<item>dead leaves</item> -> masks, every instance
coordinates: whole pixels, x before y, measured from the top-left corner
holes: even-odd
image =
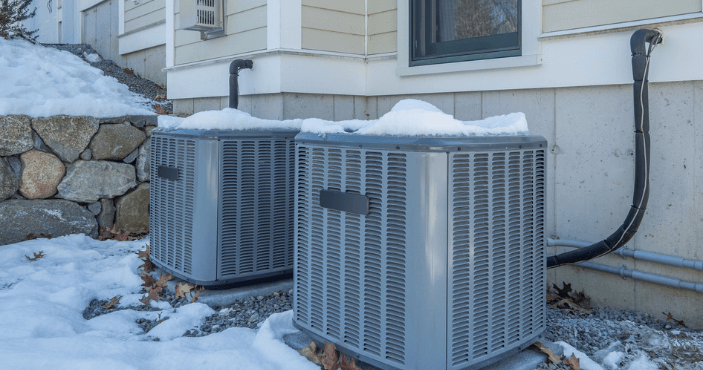
[[[153,99],[156,101],[165,100],[166,98],[167,97],[163,94],[157,94],[155,98]]]
[[[26,259],[30,261],[36,261],[36,260],[41,258],[45,256],[43,253],[43,251],[39,251],[39,253],[33,253],[34,257],[33,258],[29,258],[31,257],[25,255]]]
[[[666,321],[672,321],[681,326],[686,327],[687,327],[684,321],[682,320],[677,320],[674,318],[673,317],[671,313],[665,313],[663,312],[661,313],[667,316]]]
[[[27,235],[24,240],[26,241],[29,240],[33,240],[39,238],[43,238],[50,239],[53,237],[50,235],[48,235],[41,233],[37,236],[36,236],[32,233],[31,233]]]
[[[185,294],[190,293],[193,288],[193,286],[186,283],[181,282],[176,286],[175,291],[175,296],[178,298],[185,298]]]
[[[121,302],[120,301],[120,300],[122,296],[116,296],[112,298],[111,298],[109,302],[104,305],[103,306],[104,309],[108,309],[112,308]]]
[[[355,364],[355,359],[350,359],[345,355],[343,353],[340,362],[339,352],[335,350],[335,344],[324,342],[324,350],[319,350],[313,341],[309,346],[299,349],[298,353],[317,365],[321,365],[326,370],[336,370],[340,368],[343,370],[360,370],[362,369]]]
[[[134,75],[134,70],[129,68],[126,68],[122,71],[126,74],[130,75]]]
[[[144,232],[135,233],[131,233],[127,231],[123,231],[122,229],[117,229],[115,224],[113,224],[112,228],[104,227],[99,230],[99,240],[106,240],[108,239],[120,241],[131,241],[141,239],[148,234],[149,230],[147,226]]]
[[[164,107],[158,104],[154,104],[153,107],[155,110],[157,114],[163,115],[167,115],[168,113],[164,108]]]
[[[547,294],[547,302],[550,306],[550,308],[558,308],[570,311],[570,312],[575,313],[591,314],[591,311],[587,309],[590,307],[590,299],[583,292],[573,292],[570,284],[562,283],[562,288],[560,288],[555,284],[553,284],[554,292],[548,291]]]
[[[555,365],[563,364],[569,366],[569,370],[581,370],[580,365],[580,360],[573,354],[568,359],[564,356],[559,356],[553,353],[551,349],[547,347],[541,342],[535,342],[532,346],[548,356],[548,360]]]

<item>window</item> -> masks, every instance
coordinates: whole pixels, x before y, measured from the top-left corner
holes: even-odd
[[[521,0],[411,0],[411,25],[410,66],[444,63],[515,56],[521,56]]]

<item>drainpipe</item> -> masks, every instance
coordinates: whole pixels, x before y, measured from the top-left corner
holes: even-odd
[[[662,264],[678,267],[690,268],[696,270],[703,271],[703,261],[690,260],[679,257],[670,256],[657,253],[641,251],[635,251],[624,247],[613,252],[623,258],[628,257],[639,260]],[[578,240],[547,239],[547,246],[559,246],[579,248],[584,248],[592,245],[592,243]]]
[[[633,34],[630,41],[632,54],[632,65],[634,82],[633,89],[634,96],[635,130],[635,179],[633,203],[624,223],[615,232],[605,239],[582,249],[567,252],[547,258],[547,267],[551,268],[587,260],[607,254],[623,246],[634,236],[644,216],[649,195],[650,144],[649,129],[648,86],[648,74],[651,50],[662,41],[662,34],[659,30],[645,29],[640,29]],[[645,46],[649,42],[649,49]]]
[[[624,279],[628,277],[632,278],[632,279],[665,286],[675,288],[691,290],[699,293],[703,293],[703,284],[684,281],[682,280],[644,272],[629,270],[624,267],[618,268],[590,262],[581,262],[576,264],[576,266],[592,269],[617,275],[620,275]]]
[[[238,81],[238,74],[241,69],[253,69],[253,60],[248,60],[238,59],[233,61],[230,65],[229,96],[229,108],[237,109],[238,107],[239,94]]]

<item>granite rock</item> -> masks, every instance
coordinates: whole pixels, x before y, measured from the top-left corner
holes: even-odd
[[[11,166],[5,159],[0,157],[0,202],[6,199],[15,194],[18,189],[20,184],[18,178],[13,171]]]
[[[33,148],[34,144],[31,125],[31,121],[28,116],[20,115],[8,115],[6,116],[0,116],[0,156],[9,156],[23,153]]]
[[[96,202],[99,198],[112,198],[122,195],[135,186],[136,186],[136,172],[134,166],[128,164],[105,161],[79,161],[68,166],[64,179],[58,186],[58,197],[79,202],[90,203]]]
[[[37,150],[32,150],[22,154],[20,157],[23,167],[21,177],[21,185],[19,189],[20,193],[27,199],[41,199],[48,198],[55,194],[57,190],[57,186],[61,181],[65,173],[65,167],[61,160],[54,155]]]
[[[138,233],[147,232],[149,225],[149,201],[150,183],[142,183],[133,191],[117,199],[115,203],[116,213],[115,222],[116,228],[133,233]]]
[[[115,210],[114,203],[112,199],[104,198],[100,200],[101,208],[100,214],[98,215],[97,220],[100,229],[106,227],[110,228],[114,225],[115,217]]]
[[[95,136],[90,143],[93,158],[99,160],[103,159],[118,160],[122,160],[140,146],[147,136],[144,132],[133,126],[125,124],[102,124],[100,128]]]
[[[139,154],[137,158],[136,166],[137,174],[139,181],[143,182],[150,181],[150,148],[151,140],[149,137],[145,142],[139,149]]]
[[[47,146],[65,162],[70,163],[74,162],[85,149],[90,142],[92,137],[98,130],[99,126],[98,119],[91,117],[65,116],[54,116],[43,118],[34,118],[31,125]]]
[[[55,237],[78,233],[82,233],[97,239],[97,223],[92,213],[75,203],[65,200],[53,200],[10,200],[0,203],[0,230],[4,230],[0,235],[0,245],[15,243],[25,240],[30,233],[36,236],[42,234]]]

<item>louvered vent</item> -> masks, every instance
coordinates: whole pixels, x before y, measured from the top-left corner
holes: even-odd
[[[156,264],[183,279],[202,285],[216,285],[291,273],[293,268],[295,155],[294,132],[211,132],[179,130],[156,132],[152,135],[151,170],[151,253]]]
[[[356,351],[368,353],[396,366],[404,365],[406,348],[405,337],[406,318],[405,307],[405,250],[406,200],[405,185],[406,163],[404,154],[379,151],[321,148],[298,146],[297,207],[297,244],[295,305],[297,322],[334,342]],[[344,212],[320,207],[319,194],[322,188],[355,194],[365,194],[369,199],[369,214],[365,215]]]
[[[451,171],[451,202],[452,206],[451,225],[453,246],[450,263],[451,285],[449,294],[451,299],[449,336],[452,367],[459,368],[488,359],[513,348],[518,344],[541,333],[544,329],[545,312],[543,300],[545,265],[540,261],[544,261],[544,150],[525,150],[519,151],[450,155]]]
[[[210,32],[223,29],[222,22],[222,0],[180,0],[180,29],[206,32]]]
[[[484,366],[533,343],[545,328],[545,303],[544,299],[546,266],[544,243],[545,159],[546,139],[536,136],[453,138],[394,138],[341,134],[321,136],[302,133],[296,137],[297,154],[294,325],[317,340],[336,343],[337,349],[378,367],[404,369],[466,369]]]
[[[185,274],[191,274],[192,270],[193,234],[192,226],[193,222],[195,179],[195,141],[181,138],[171,138],[159,136],[153,136],[151,140],[150,177],[150,191],[159,195],[150,197],[150,232],[151,236],[150,251],[152,260],[175,271]],[[177,181],[163,178],[157,175],[160,166],[180,169]]]
[[[223,140],[222,145],[222,180],[221,184],[222,202],[220,234],[221,238],[221,278],[281,270],[291,268],[293,256],[293,219],[291,215],[293,211],[294,167],[294,145],[292,140],[260,140]]]

